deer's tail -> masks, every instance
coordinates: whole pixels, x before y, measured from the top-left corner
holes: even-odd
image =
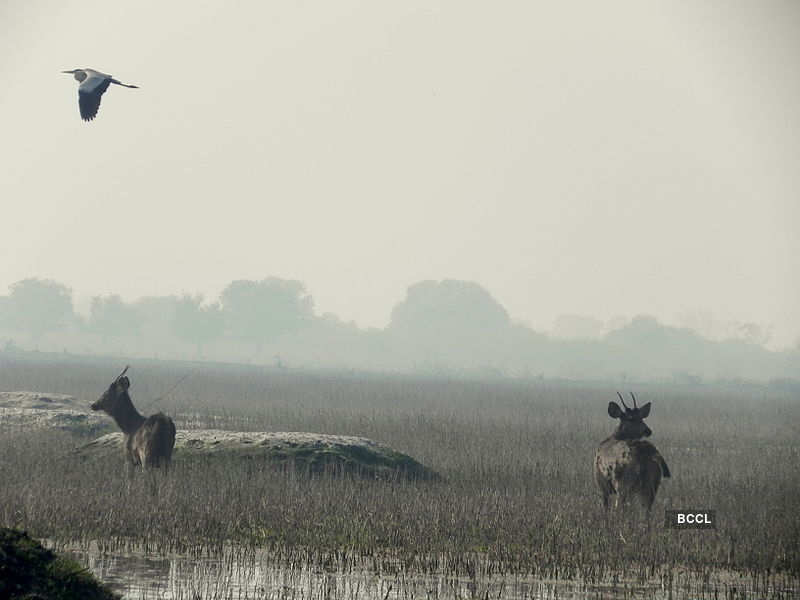
[[[658,463],[660,467],[664,478],[670,478],[671,474],[667,464],[664,459],[660,454],[661,453],[656,453],[655,458]]]

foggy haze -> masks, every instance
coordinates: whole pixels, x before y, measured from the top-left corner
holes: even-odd
[[[769,348],[793,348],[800,338],[800,207],[800,122],[797,59],[800,54],[800,5],[790,2],[560,4],[449,2],[157,3],[50,2],[11,0],[0,5],[1,131],[0,296],[12,283],[31,277],[50,278],[72,287],[78,308],[88,315],[91,297],[118,294],[128,303],[146,297],[202,293],[211,302],[233,281],[276,277],[304,282],[319,315],[332,313],[363,328],[390,326],[393,309],[417,281],[452,279],[478,283],[507,311],[510,319],[542,332],[588,328],[590,339],[608,334],[615,320],[650,314],[664,324],[693,328],[713,339],[726,339],[726,330],[750,323],[770,332]],[[78,116],[76,81],[59,71],[83,67],[98,68],[142,89],[110,89],[94,122],[84,124]]]

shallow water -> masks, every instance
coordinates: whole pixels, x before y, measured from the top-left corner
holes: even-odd
[[[308,600],[437,599],[494,598],[499,600],[550,599],[572,600],[593,598],[607,600],[625,599],[732,598],[800,598],[797,580],[775,578],[760,583],[721,571],[716,577],[679,572],[669,590],[661,581],[638,583],[623,581],[603,584],[568,581],[550,581],[510,576],[479,576],[475,578],[401,573],[381,573],[365,569],[320,570],[289,566],[278,566],[267,553],[224,550],[219,557],[162,556],[140,552],[100,553],[95,545],[87,550],[67,549],[68,553],[91,569],[94,574],[128,599],[145,600],[304,599]]]

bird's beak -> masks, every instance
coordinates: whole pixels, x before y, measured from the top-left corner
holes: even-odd
[[[67,71],[62,71],[62,73],[69,74],[73,74],[74,72],[74,70],[69,70]]]

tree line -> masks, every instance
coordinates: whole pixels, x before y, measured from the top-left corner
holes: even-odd
[[[128,303],[116,294],[92,297],[87,316],[76,313],[70,288],[56,281],[31,278],[12,284],[6,296],[0,296],[0,336],[8,348],[64,349],[78,353],[114,354],[256,362],[308,367],[329,367],[423,372],[434,374],[478,374],[484,376],[559,376],[573,378],[652,378],[694,382],[704,379],[737,378],[763,379],[793,377],[800,371],[800,349],[772,353],[751,340],[740,339],[717,342],[706,340],[692,330],[669,327],[646,315],[635,317],[597,339],[554,339],[512,320],[505,308],[477,283],[456,280],[424,281],[409,286],[406,297],[394,306],[389,325],[381,329],[362,329],[331,314],[317,315],[312,297],[300,281],[269,277],[259,281],[239,280],[231,282],[215,300],[208,302],[200,295],[145,297]]]
[[[275,278],[253,281],[242,280],[229,283],[216,302],[204,303],[202,295],[147,297],[127,303],[117,294],[92,297],[88,316],[79,315],[74,308],[71,289],[58,281],[30,278],[11,284],[8,296],[0,297],[0,327],[5,331],[17,332],[30,335],[33,340],[39,340],[46,334],[72,329],[97,334],[107,339],[139,335],[149,322],[157,323],[165,331],[182,340],[200,347],[225,335],[258,344],[307,325],[314,319],[313,300],[301,282]]]

